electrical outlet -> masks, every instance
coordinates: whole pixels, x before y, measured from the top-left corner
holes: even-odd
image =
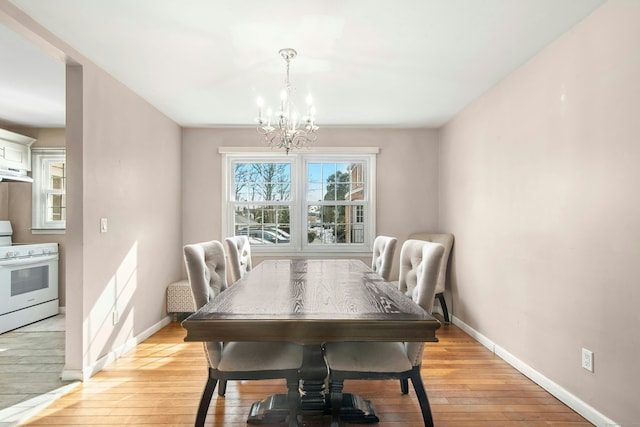
[[[583,348],[582,349],[582,368],[583,368],[591,372],[594,372],[593,361],[593,356],[594,358],[593,352],[587,349]]]
[[[107,218],[101,218],[100,221],[100,232],[102,233],[106,233],[108,230],[108,222]]]

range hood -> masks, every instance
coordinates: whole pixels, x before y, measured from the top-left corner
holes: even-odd
[[[8,169],[0,169],[0,182],[7,181],[29,182],[32,183],[33,179],[24,173],[18,170]]]
[[[0,181],[10,181],[33,182],[32,178],[27,175],[31,168],[31,146],[35,141],[35,139],[9,131],[4,129],[0,129]]]

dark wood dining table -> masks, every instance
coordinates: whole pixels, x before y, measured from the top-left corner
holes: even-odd
[[[327,342],[362,341],[396,341],[437,342],[436,331],[440,326],[439,321],[425,311],[361,261],[354,259],[281,259],[262,261],[242,278],[181,323],[187,331],[185,341],[257,341],[270,342],[287,341],[304,345],[303,364],[300,372],[302,383],[299,412],[303,416],[321,416],[331,412],[326,387],[327,368],[323,358],[322,345]],[[286,416],[286,394],[270,396],[252,406],[248,421],[253,424],[282,422]],[[357,395],[346,394],[340,418],[350,422],[377,422],[373,404]]]

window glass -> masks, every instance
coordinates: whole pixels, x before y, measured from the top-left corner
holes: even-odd
[[[246,235],[257,252],[286,253],[325,252],[363,252],[369,250],[375,234],[371,213],[374,207],[372,182],[368,182],[375,157],[370,155],[331,155],[297,152],[286,156],[255,153],[240,153],[226,156],[228,183],[228,198],[223,205],[226,235]]]
[[[365,184],[362,179],[365,162],[327,162],[319,163],[309,162],[307,169],[307,201],[314,203],[307,206],[307,226],[308,243],[312,245],[361,244],[365,242],[364,212],[365,208]]]
[[[291,206],[282,202],[291,202],[291,163],[277,162],[248,162],[238,161],[233,164],[234,174],[233,178],[234,212],[233,227],[234,235],[247,235],[252,245],[290,245],[290,228]]]
[[[32,152],[32,170],[34,181],[32,185],[32,229],[37,232],[39,230],[47,230],[64,229],[66,225],[66,161],[64,149],[42,149],[34,148]]]

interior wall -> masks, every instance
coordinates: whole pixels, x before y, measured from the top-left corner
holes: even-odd
[[[416,231],[436,229],[438,222],[437,200],[438,196],[438,154],[437,131],[426,129],[355,129],[321,128],[315,145],[325,147],[380,147],[380,152],[377,157],[377,234],[397,236],[400,246],[409,234]],[[264,147],[261,136],[253,129],[183,129],[182,137],[183,141],[182,187],[183,197],[183,244],[222,238],[221,222],[222,177],[221,172],[221,156],[218,152],[218,147]],[[395,257],[392,277],[398,278],[399,245]]]
[[[59,305],[64,308],[66,304],[66,290],[65,286],[66,278],[66,243],[65,234],[32,234],[31,230],[32,220],[32,184],[21,182],[8,182],[8,202],[7,217],[11,222],[13,230],[13,241],[17,243],[58,243],[59,255]],[[11,130],[36,139],[36,142],[30,147],[35,148],[54,148],[65,147],[66,143],[65,136],[65,129],[61,128],[20,128]]]
[[[9,198],[9,183],[4,181],[0,182],[0,220],[8,220],[9,218],[8,202]]]
[[[621,426],[636,425],[640,417],[637,401],[640,368],[637,362],[640,337],[636,330],[640,322],[638,278],[640,274],[640,193],[636,188],[640,178],[640,143],[640,79],[640,3],[633,0],[611,0],[467,108],[441,130],[440,165],[441,198],[440,215],[442,227],[454,232],[456,239],[452,269],[453,315]],[[594,373],[581,368],[581,348],[594,351]]]
[[[73,187],[76,212],[81,209],[81,220],[69,231],[77,242],[82,242],[82,252],[70,261],[81,264],[82,292],[85,368],[166,318],[166,286],[181,277],[182,205],[180,190],[181,146],[179,126],[106,73],[89,62],[84,62],[80,73],[82,98],[81,115],[81,153],[76,152],[76,146],[68,147],[73,162],[68,167],[82,177],[81,188]],[[107,220],[107,232],[101,232],[101,218]],[[117,325],[112,324],[114,310],[119,318]],[[66,111],[77,114],[73,107]]]

